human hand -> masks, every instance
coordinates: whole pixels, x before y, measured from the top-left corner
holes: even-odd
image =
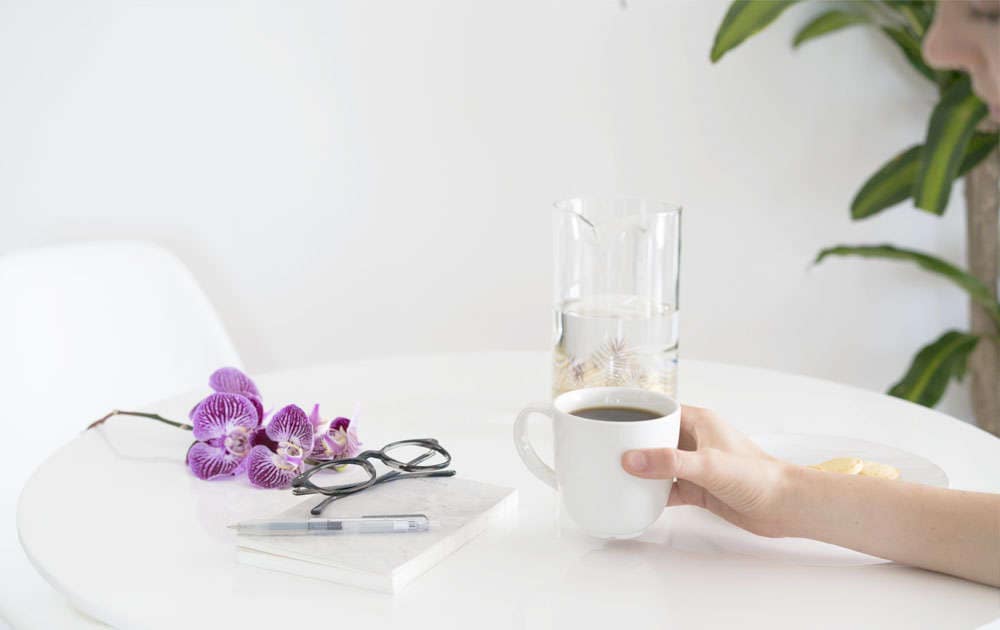
[[[790,465],[772,457],[710,410],[689,406],[682,406],[678,449],[669,448],[630,450],[623,454],[622,465],[626,471],[638,477],[657,479],[675,479],[667,505],[693,505],[707,509],[730,522],[754,533],[771,537],[784,536],[789,517],[786,496]]]
[[[708,409],[683,406],[678,448],[630,450],[621,456],[624,470],[643,479],[675,479],[667,505],[693,505],[705,508],[734,524],[759,535],[772,537],[793,536],[811,538],[876,556],[1000,587],[1000,539],[997,535],[1000,494],[961,491],[863,476],[822,472],[784,462],[770,456]]]

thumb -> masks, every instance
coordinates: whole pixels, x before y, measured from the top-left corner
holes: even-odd
[[[747,457],[711,448],[706,448],[690,451],[665,448],[626,451],[622,457],[622,465],[629,474],[648,479],[679,479],[673,486],[668,505],[695,505],[705,508],[739,526],[766,536],[772,536],[781,531],[781,486],[784,473],[781,463],[763,458]]]
[[[689,481],[715,494],[725,494],[725,490],[753,478],[752,466],[744,459],[716,449],[705,448],[694,451],[686,451],[670,448],[628,450],[622,457],[623,469],[635,476],[650,479],[679,479]]]

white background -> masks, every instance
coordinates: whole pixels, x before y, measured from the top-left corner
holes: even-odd
[[[857,186],[891,155],[920,140],[935,96],[889,44],[859,27],[791,51],[792,34],[821,8],[814,3],[791,8],[776,24],[713,67],[707,53],[728,2],[632,0],[625,11],[616,0],[516,0],[245,2],[5,1],[0,10],[0,251],[99,238],[146,238],[172,249],[192,268],[215,303],[252,372],[337,359],[442,350],[547,348],[550,336],[550,201],[571,195],[610,192],[641,194],[684,204],[682,355],[802,372],[883,391],[901,375],[917,347],[966,320],[965,296],[935,277],[899,264],[836,259],[810,269],[814,253],[828,244],[892,242],[963,262],[964,221],[959,189],[944,219],[903,206],[867,222],[851,223],[847,209]],[[945,409],[967,415],[966,394],[954,389]]]

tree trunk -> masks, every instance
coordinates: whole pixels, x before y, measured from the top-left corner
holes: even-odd
[[[996,299],[998,284],[998,268],[1000,257],[1000,182],[1000,149],[996,149],[965,177],[965,194],[967,214],[968,248],[968,264],[970,272],[988,286]],[[1000,437],[1000,344],[997,326],[984,309],[974,303],[970,303],[970,331],[983,335],[970,359],[971,391],[976,422],[979,427]]]

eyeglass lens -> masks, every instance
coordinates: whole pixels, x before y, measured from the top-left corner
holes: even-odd
[[[402,442],[387,446],[383,451],[386,458],[400,464],[406,465],[412,470],[430,470],[437,469],[446,464],[448,460],[444,453],[417,442]]]

